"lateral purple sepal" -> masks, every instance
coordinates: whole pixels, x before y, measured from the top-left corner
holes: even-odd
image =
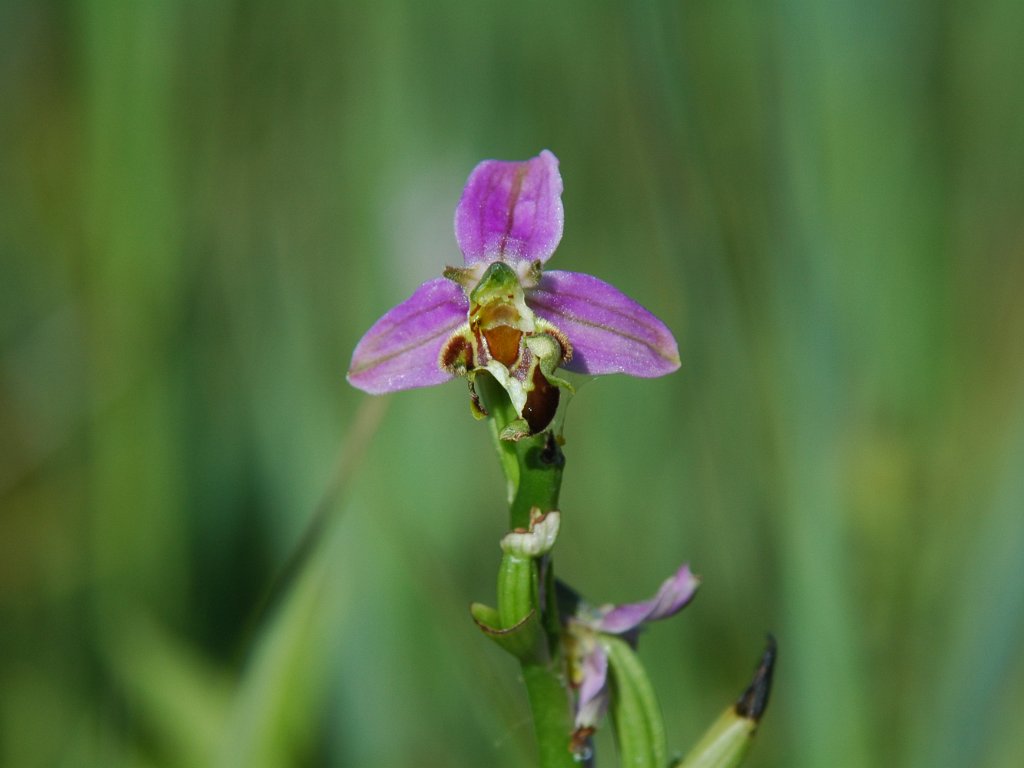
[[[605,612],[603,616],[594,626],[601,631],[621,635],[629,633],[646,622],[669,617],[675,614],[691,601],[699,585],[699,579],[691,573],[688,565],[684,563],[675,574],[663,582],[657,594],[649,600],[641,602],[616,606]]]
[[[455,214],[455,233],[467,265],[479,262],[547,261],[562,237],[564,214],[561,198],[562,181],[558,168],[558,161],[550,151],[544,150],[537,157],[521,162],[487,160],[478,164],[469,177]]]
[[[386,313],[365,334],[355,348],[347,377],[351,384],[371,394],[382,394],[400,390],[439,384],[453,377],[440,367],[438,361],[441,349],[454,330],[467,321],[468,301],[459,286],[445,278],[436,278],[421,284],[409,298]]]
[[[566,335],[572,346],[573,356],[565,368],[578,373],[593,374],[623,373],[639,377],[658,377],[675,371],[680,365],[677,343],[665,324],[641,305],[611,285],[589,274],[561,271],[544,272],[537,287],[528,291],[527,302],[538,315],[552,323]]]

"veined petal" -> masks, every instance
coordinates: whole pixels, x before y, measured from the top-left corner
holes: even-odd
[[[347,377],[351,384],[371,394],[379,394],[442,383],[453,377],[440,367],[438,360],[442,347],[454,330],[467,321],[468,302],[461,288],[453,282],[444,278],[437,278],[420,285],[410,298],[391,309],[370,328],[355,348]]]
[[[647,601],[617,606],[607,611],[594,627],[598,630],[614,634],[624,634],[636,629],[643,623],[672,616],[691,601],[699,585],[699,579],[693,575],[686,563],[676,573],[664,582],[655,596]]]
[[[536,314],[550,322],[566,335],[572,347],[572,359],[563,367],[574,372],[592,374],[622,373],[640,377],[656,377],[675,371],[680,365],[677,343],[665,324],[639,304],[608,283],[588,274],[560,271],[544,272],[537,287],[527,291],[527,303]]]
[[[584,657],[582,665],[582,678],[578,694],[575,722],[576,729],[596,727],[603,717],[608,706],[609,694],[607,683],[608,663],[607,654],[599,642],[595,642],[593,647]]]
[[[547,261],[562,237],[564,214],[561,198],[562,184],[557,158],[545,149],[539,156],[523,162],[487,160],[478,164],[469,176],[455,215],[455,234],[467,264],[498,261],[521,262]]]

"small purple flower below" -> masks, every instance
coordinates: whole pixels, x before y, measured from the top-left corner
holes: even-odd
[[[609,702],[610,692],[608,684],[608,656],[601,642],[601,635],[618,635],[635,647],[640,632],[648,622],[670,617],[677,613],[693,599],[700,582],[687,565],[683,564],[674,575],[664,581],[654,597],[645,601],[616,606],[607,605],[594,609],[577,598],[573,615],[563,616],[570,662],[571,677],[577,692],[574,743],[582,744],[589,738],[604,715]]]
[[[521,435],[539,432],[548,426],[558,405],[559,389],[569,385],[553,373],[558,368],[585,374],[623,373],[640,377],[656,377],[675,371],[680,365],[676,341],[665,325],[648,310],[612,286],[588,274],[542,269],[560,241],[563,229],[562,182],[556,157],[547,150],[525,162],[483,161],[471,173],[455,213],[455,234],[464,258],[464,266],[445,269],[444,278],[431,279],[377,321],[356,345],[347,378],[351,384],[373,395],[438,384],[457,376],[467,376],[476,412],[484,412],[472,383],[477,373],[488,371],[505,389],[524,424]]]

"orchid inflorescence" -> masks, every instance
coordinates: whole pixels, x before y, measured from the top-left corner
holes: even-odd
[[[553,575],[551,553],[559,532],[561,512],[556,508],[564,460],[551,426],[564,390],[573,390],[560,371],[594,375],[620,373],[647,378],[668,374],[681,366],[676,341],[662,321],[616,288],[589,274],[543,269],[561,240],[563,228],[562,181],[555,156],[547,150],[524,162],[483,161],[471,172],[455,212],[455,234],[464,262],[427,281],[373,324],[354,348],[348,381],[371,395],[439,384],[459,376],[467,379],[473,415],[491,419],[509,486],[511,532],[502,537],[497,608],[475,603],[470,610],[479,628],[519,660],[532,707],[542,766],[593,765],[592,735],[609,709],[624,765],[663,768],[668,763],[663,724],[649,681],[634,653],[639,632],[649,622],[673,616],[691,601],[700,583],[687,564],[680,567],[648,601],[593,607]],[[753,696],[760,704],[728,709],[683,764],[725,768],[739,764],[765,705],[775,654],[774,641],[742,703]]]

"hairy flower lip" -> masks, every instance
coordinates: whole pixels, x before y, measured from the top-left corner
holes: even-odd
[[[677,343],[663,321],[613,286],[585,273],[542,270],[561,239],[564,221],[561,178],[556,157],[547,149],[532,159],[516,162],[485,160],[472,170],[455,211],[455,235],[463,254],[464,266],[446,268],[443,277],[424,282],[410,297],[390,310],[367,331],[355,348],[347,377],[351,384],[373,395],[443,383],[456,375],[472,375],[475,366],[445,365],[442,354],[458,336],[470,347],[482,345],[479,332],[506,323],[522,332],[519,352],[505,348],[498,361],[483,353],[477,368],[492,370],[509,391],[521,415],[539,374],[556,387],[566,384],[552,377],[555,367],[590,375],[620,373],[640,377],[658,377],[676,370],[680,364]],[[543,375],[530,368],[529,340],[540,332],[558,339],[563,349],[562,359],[544,362]],[[534,411],[533,431],[552,408]],[[511,268],[506,273],[492,269],[499,262]],[[484,281],[498,274],[486,290],[481,287]],[[497,293],[506,282],[512,288],[506,293]],[[496,365],[508,370],[508,375],[494,370]],[[476,361],[467,351],[461,359]],[[492,339],[506,338],[498,331]]]

